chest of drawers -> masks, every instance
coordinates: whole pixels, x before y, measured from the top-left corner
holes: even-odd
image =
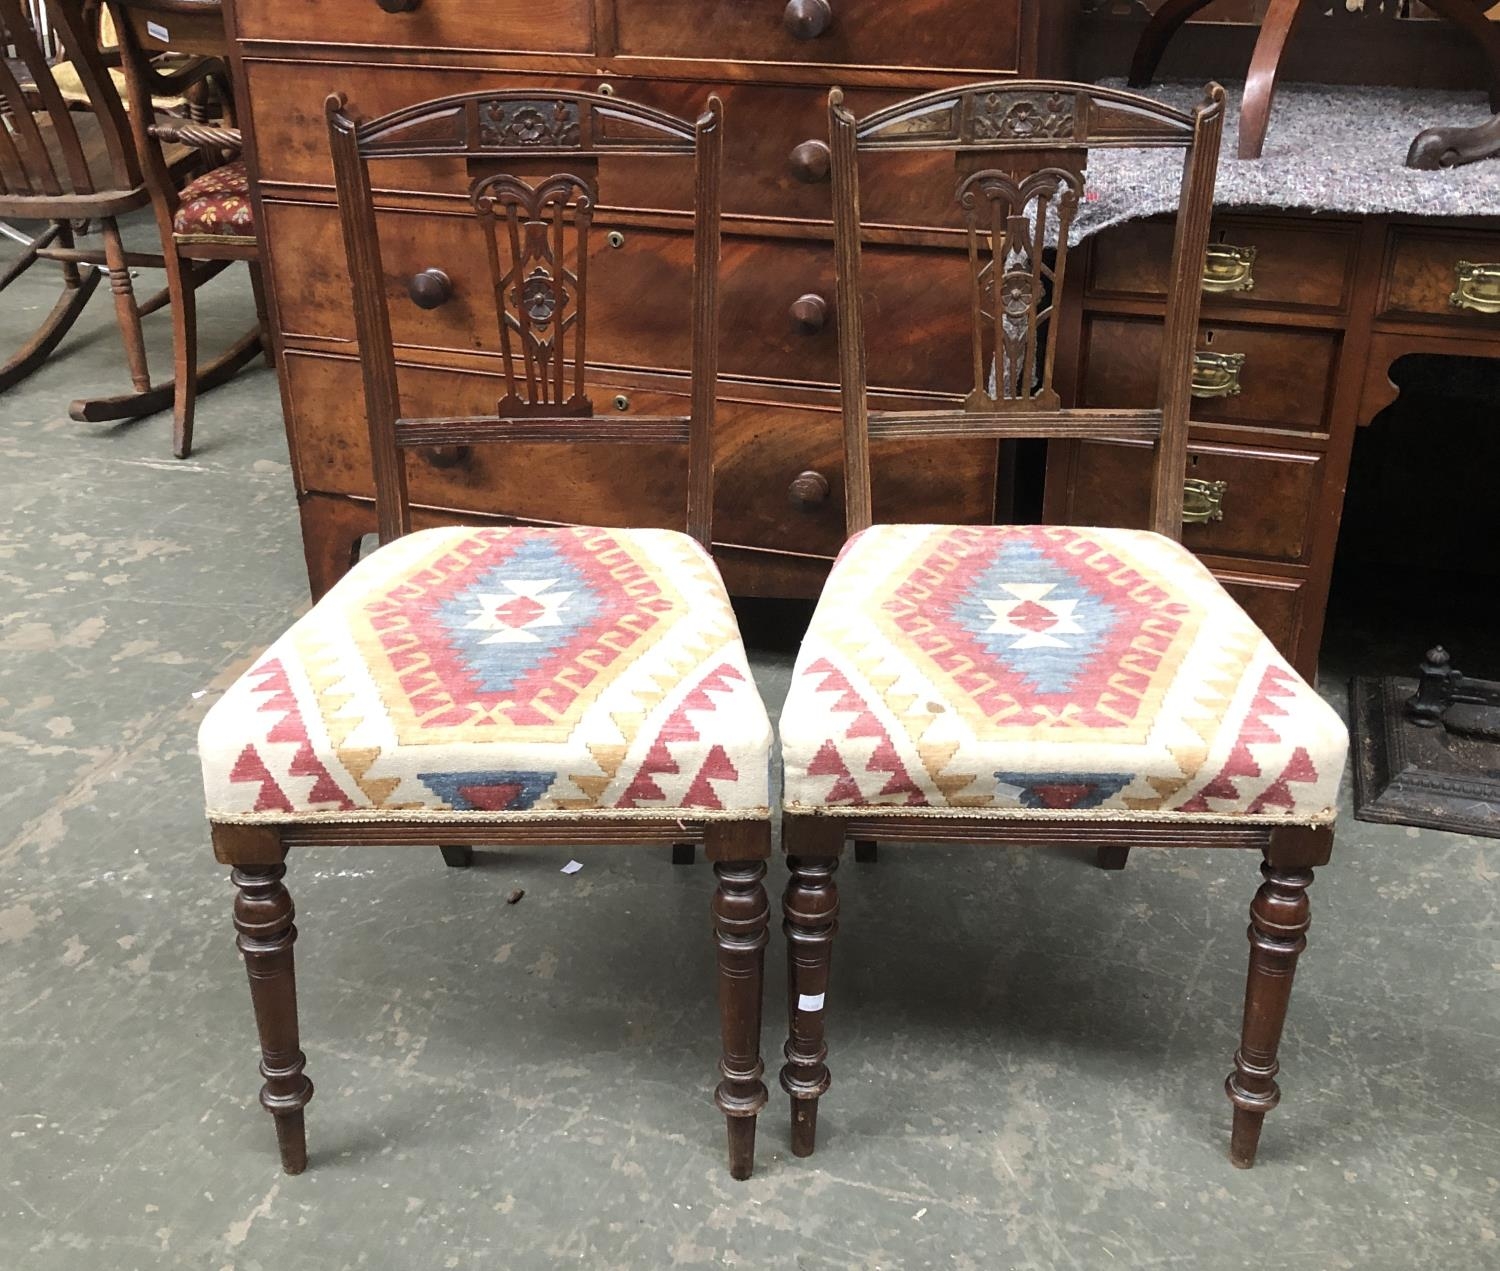
[[[726,103],[725,233],[715,552],[734,593],[813,596],[844,536],[825,111],[828,86],[842,84],[860,113],[922,89],[991,75],[1064,75],[1074,0],[523,0],[231,0],[225,5],[262,228],[286,417],[312,590],[319,595],[346,569],[375,518],[356,349],[323,115],[324,96],[338,90],[366,117],[439,94],[521,83],[617,93],[686,116],[716,91]],[[605,160],[599,175],[598,249],[590,264],[593,400],[622,413],[680,412],[686,390],[687,332],[681,320],[691,270],[690,187],[663,182],[659,168]],[[891,403],[926,404],[965,387],[964,264],[952,217],[954,172],[922,170],[923,157],[867,190],[865,218],[878,224],[866,262],[874,389]],[[420,451],[410,462],[417,521],[488,517],[644,525],[676,522],[682,476],[672,453],[509,448],[460,454]],[[404,279],[435,266],[459,281],[475,250],[462,217],[421,237],[409,232],[434,174],[396,168],[378,200],[405,410],[425,415],[490,411],[498,393],[492,322],[461,302],[424,312],[407,300]],[[997,464],[992,443],[886,446],[877,458],[876,509],[888,519],[971,522],[993,515]]]

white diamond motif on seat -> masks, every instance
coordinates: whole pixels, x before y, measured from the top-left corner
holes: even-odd
[[[1071,598],[1048,599],[1049,594],[1056,590],[1056,583],[1021,584],[1005,584],[1005,589],[1010,595],[1007,599],[983,601],[994,616],[994,623],[987,629],[989,634],[1013,635],[1018,637],[1009,647],[1013,649],[1040,647],[1069,648],[1071,644],[1059,636],[1084,634],[1084,629],[1075,618],[1078,600]]]
[[[479,593],[471,597],[479,607],[477,614],[465,629],[492,633],[479,642],[485,644],[510,643],[538,643],[544,638],[536,629],[562,626],[561,609],[572,596],[570,591],[549,591],[558,580],[507,579],[500,584],[508,590],[498,593]]]

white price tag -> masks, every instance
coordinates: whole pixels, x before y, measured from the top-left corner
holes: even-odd
[[[165,26],[157,22],[148,20],[146,24],[146,31],[150,37],[163,43],[169,42],[169,31]]]
[[[806,1011],[820,1011],[824,1008],[825,994],[821,993],[815,995],[801,994],[798,999],[798,1009]]]

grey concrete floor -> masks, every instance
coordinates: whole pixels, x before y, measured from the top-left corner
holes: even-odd
[[[1103,874],[1070,852],[889,848],[875,867],[847,864],[828,1020],[834,1078],[815,1159],[791,1158],[780,1092],[762,1117],[757,1177],[736,1185],[724,1170],[722,1122],[709,1101],[717,1050],[706,867],[672,868],[663,852],[578,847],[576,877],[553,851],[486,853],[471,871],[445,870],[435,851],[312,851],[292,860],[304,1042],[318,1094],[307,1112],[312,1168],[298,1179],[279,1175],[270,1120],[257,1105],[255,1032],[229,921],[230,887],[208,850],[194,752],[195,725],[217,693],[307,600],[274,374],[258,367],[202,401],[196,456],[174,462],[164,417],[112,428],[70,422],[69,398],[122,387],[119,347],[104,291],[45,371],[0,398],[0,1019],[0,1270],[591,1267],[1474,1268],[1500,1266],[1500,939],[1495,928],[1500,842],[1343,821],[1334,864],[1322,872],[1282,1056],[1284,1101],[1269,1120],[1256,1170],[1230,1169],[1223,1081],[1236,1041],[1255,860],[1235,853],[1138,853],[1124,874]],[[247,286],[235,270],[206,291],[207,341],[220,348],[252,319]],[[13,348],[45,300],[31,284],[0,296],[0,348]],[[783,949],[772,941],[764,1048],[773,1073],[782,1036]],[[761,688],[779,702],[791,658],[784,649],[756,654]],[[164,356],[167,317],[150,320]]]

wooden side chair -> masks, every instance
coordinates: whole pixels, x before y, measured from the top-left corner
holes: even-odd
[[[1207,570],[1180,544],[1191,367],[1225,98],[1217,84],[1189,114],[1131,94],[1076,84],[1009,81],[940,91],[855,119],[834,90],[830,110],[849,539],[827,582],[801,649],[780,723],[785,772],[783,841],[791,872],[784,903],[790,970],[790,1036],[780,1082],[792,1099],[794,1153],[813,1151],[819,1097],[830,1087],[823,1030],[831,948],[839,911],[834,869],[846,841],[1098,846],[1116,868],[1131,847],[1251,849],[1263,855],[1263,883],[1251,906],[1250,963],[1242,1041],[1227,1088],[1234,1106],[1233,1163],[1252,1164],[1263,1119],[1278,1100],[1276,1056],[1294,967],[1304,944],[1313,867],[1327,862],[1348,735],[1336,714],[1305,684]],[[1177,147],[1185,157],[1160,371],[1161,406],[1137,410],[1067,409],[1052,387],[1053,346],[1045,339],[1066,282],[1069,226],[1085,185],[1080,173],[1090,147]],[[970,248],[973,390],[950,411],[871,413],[867,403],[857,163],[912,150],[953,151],[959,168],[955,207]],[[1154,447],[1150,531],[1071,527],[872,525],[870,440],[932,437],[1148,439]]]
[[[132,129],[142,161],[163,250],[163,259],[173,311],[173,380],[162,388],[173,407],[173,453],[183,459],[191,453],[198,390],[223,382],[259,354],[271,365],[272,350],[247,167],[240,155],[240,130],[191,117],[166,117],[152,109],[159,78],[152,62],[161,52],[149,46],[168,44],[175,50],[217,56],[227,51],[220,6],[201,0],[110,0],[126,83]],[[258,320],[223,356],[199,369],[195,289],[236,261],[246,261]],[[206,158],[206,169],[181,186],[169,172],[164,145],[192,147]]]
[[[305,1167],[303,1109],[312,1093],[299,1043],[292,958],[293,905],[282,883],[288,849],[342,845],[442,846],[449,852],[515,844],[704,845],[718,879],[711,910],[718,951],[722,1052],[716,1102],[727,1118],[731,1173],[751,1174],[756,1116],[766,1099],[759,1045],[762,966],[770,910],[762,882],[770,849],[769,726],[723,584],[710,557],[723,115],[717,98],[692,122],[606,95],[520,88],[443,97],[359,124],[336,95],[326,106],[353,295],[383,546],[356,565],[229,690],[204,719],[199,742],[216,859],[232,867],[239,946],[246,960],[263,1056],[263,1105],[274,1114],[286,1171]],[[601,155],[696,164],[695,259],[691,327],[691,415],[596,417],[585,359],[589,249]],[[403,454],[413,448],[507,442],[679,445],[684,451],[688,533],[554,525],[457,526],[413,532]],[[493,417],[426,419],[402,415],[389,307],[446,296],[494,313],[505,392]],[[371,200],[372,167],[428,159],[466,172],[473,252],[405,280],[382,264],[381,228],[440,242],[453,210],[387,217]]]

